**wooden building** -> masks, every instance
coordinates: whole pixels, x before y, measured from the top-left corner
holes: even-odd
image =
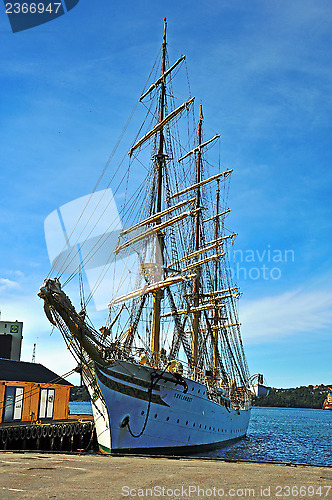
[[[69,410],[69,395],[71,384],[67,381],[42,365],[37,363],[22,362],[5,359],[0,359],[0,423],[9,422],[30,422],[38,420],[43,421],[67,419]]]

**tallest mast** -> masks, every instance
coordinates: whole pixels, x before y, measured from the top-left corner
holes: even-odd
[[[158,360],[160,348],[160,319],[161,301],[163,297],[163,290],[157,289],[153,294],[154,300],[153,309],[152,332],[152,342],[151,346],[152,354],[152,359],[157,366]],[[164,139],[163,128],[161,128],[159,134],[158,152],[155,158],[157,174],[157,191],[155,212],[158,213],[162,211],[162,183],[165,160],[164,147]],[[158,275],[162,273],[163,259],[163,238],[161,232],[157,232],[157,242],[155,255],[156,257],[156,265],[159,271]],[[166,88],[165,83],[165,78],[162,77],[160,95],[160,104],[159,123],[162,123],[164,118],[165,102]],[[166,18],[164,18],[164,32],[162,48],[162,75],[164,75],[166,70],[166,26],[167,28]],[[161,220],[157,219],[155,224],[159,224]]]
[[[199,292],[200,282],[199,271],[195,277],[194,286],[194,292],[193,294],[195,311],[193,315],[193,324],[192,347],[192,359],[193,367],[197,366],[198,354],[199,328],[200,312],[197,310],[199,305]],[[198,186],[196,194],[196,209],[200,210],[200,190],[199,185],[201,181],[202,159],[201,155],[202,135],[202,127],[203,117],[202,104],[200,107],[200,117],[198,125],[198,149],[196,169],[196,182]],[[196,215],[195,230],[195,251],[197,252],[200,247],[200,221],[199,210]]]
[[[164,141],[163,128],[161,128],[159,135],[159,142],[157,158],[158,185],[157,192],[157,201],[156,212],[160,212],[161,210],[162,182],[163,168],[165,157],[163,149],[164,145]],[[163,78],[161,83],[160,98],[160,123],[164,120],[165,97],[165,79]],[[166,26],[167,28],[166,18],[164,18],[164,32],[162,50],[162,75],[164,75],[166,68]]]

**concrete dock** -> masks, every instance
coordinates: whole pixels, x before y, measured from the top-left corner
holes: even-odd
[[[213,459],[168,458],[148,457],[59,454],[28,452],[0,452],[0,499],[53,499],[86,499],[163,498],[168,499],[191,498],[277,498],[332,499],[332,468],[245,462],[229,462]]]

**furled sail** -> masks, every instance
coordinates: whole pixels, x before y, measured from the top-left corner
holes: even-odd
[[[186,108],[193,102],[195,98],[193,98],[195,97],[191,98],[176,109],[173,111],[167,116],[150,131],[141,138],[130,150],[128,154],[129,154],[130,157],[136,149],[142,145],[150,138],[154,135],[161,131],[165,125],[177,116],[180,112]]]

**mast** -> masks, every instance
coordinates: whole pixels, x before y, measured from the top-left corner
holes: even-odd
[[[218,329],[219,311],[217,305],[218,300],[216,298],[215,302],[214,319],[214,327],[215,327],[213,331],[214,335],[213,342],[213,374],[215,378],[217,376],[218,368]],[[215,239],[217,242],[219,231],[219,202],[220,194],[219,183],[219,179],[217,180],[216,201],[216,205],[215,228]],[[214,292],[218,291],[218,261],[216,258],[214,265]],[[218,252],[218,248],[216,248],[216,253]]]
[[[158,289],[153,292],[153,308],[152,331],[152,341],[151,345],[152,355],[152,361],[154,361],[157,366],[158,362],[158,356],[160,349],[160,321],[161,301],[163,297],[163,293],[162,289]],[[157,170],[157,189],[155,213],[158,213],[162,211],[162,191],[163,169],[165,161],[164,146],[164,140],[163,127],[160,128],[159,136],[158,152],[155,159]],[[163,236],[160,230],[157,234],[157,241],[159,245],[160,253],[157,244],[155,253],[157,266],[161,270],[163,263]],[[161,124],[164,118],[165,98],[166,93],[165,82],[165,78],[163,78],[161,82],[160,97],[160,108],[159,123]],[[164,18],[164,31],[162,49],[162,75],[164,75],[166,67],[166,18]],[[155,224],[160,224],[161,220],[157,219]]]
[[[202,122],[203,120],[202,105],[200,105],[200,117],[198,127],[198,142],[197,165],[196,183],[198,184],[196,195],[196,210],[198,210],[196,214],[195,229],[195,251],[198,251],[200,246],[200,216],[199,212],[200,204],[200,189],[199,185],[201,181],[201,149],[200,147],[202,143]],[[194,281],[194,309],[196,309],[193,315],[193,325],[192,348],[192,357],[193,367],[197,366],[198,339],[199,325],[200,313],[197,309],[199,305],[199,290],[200,282],[199,269]]]

